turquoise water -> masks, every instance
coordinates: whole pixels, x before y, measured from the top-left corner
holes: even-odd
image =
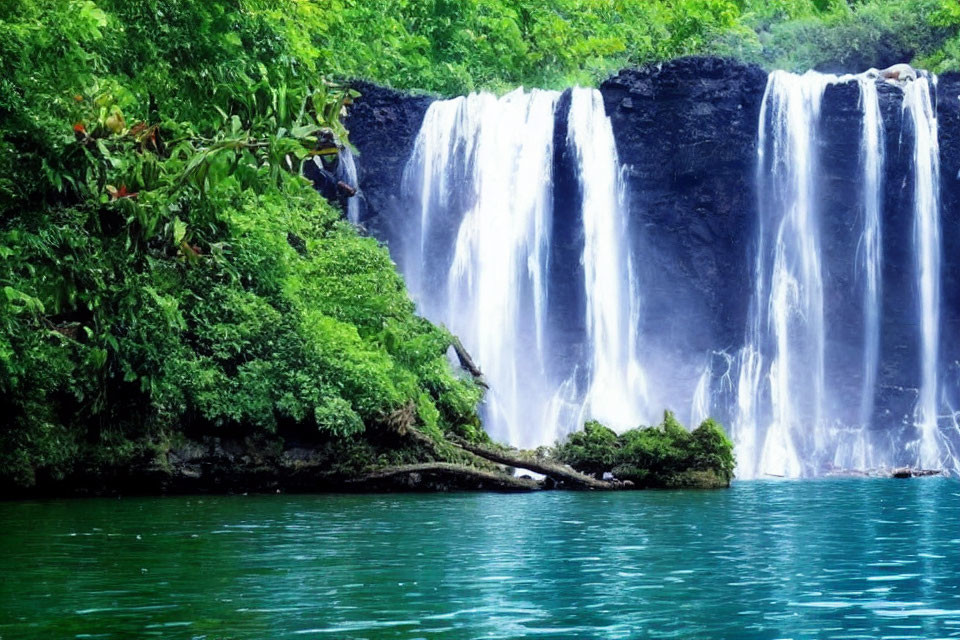
[[[729,491],[673,492],[321,496],[204,497],[0,503],[0,638],[205,638],[209,639],[346,638],[460,639],[473,638],[725,638],[960,638],[960,483],[946,479],[738,483]]]

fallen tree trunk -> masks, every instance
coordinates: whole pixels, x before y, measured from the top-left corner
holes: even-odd
[[[458,337],[453,336],[453,340],[452,345],[457,355],[459,361],[462,368],[470,373],[475,379],[478,384],[488,389],[489,387],[484,378],[482,372],[474,362],[471,357],[462,344]]]
[[[441,462],[435,462],[383,468],[347,482],[347,488],[419,491],[470,490],[488,490],[508,492],[525,492],[538,490],[542,487],[535,481],[516,477],[503,473],[483,470],[468,466]]]
[[[615,484],[597,479],[591,476],[578,472],[567,465],[532,454],[521,450],[493,447],[468,442],[459,438],[451,441],[463,449],[480,457],[496,463],[527,470],[543,475],[571,488],[598,490],[609,490],[618,488]]]

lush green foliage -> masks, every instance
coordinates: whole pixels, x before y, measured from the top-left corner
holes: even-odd
[[[569,435],[566,440],[556,446],[555,457],[578,470],[599,477],[605,472],[612,472],[618,479],[631,481],[640,487],[666,487],[726,485],[732,480],[734,467],[733,446],[720,425],[709,419],[692,431],[687,431],[669,410],[660,425],[631,429],[619,435],[597,422],[587,422],[583,430]]]
[[[871,65],[917,60],[944,70],[956,66],[960,44],[960,10],[953,0],[559,0],[381,0],[340,0],[326,3],[300,3],[289,19],[304,28],[300,50],[317,59],[317,64],[344,77],[361,77],[403,88],[458,93],[483,87],[501,90],[522,84],[546,87],[566,87],[574,83],[593,84],[621,66],[659,61],[690,54],[725,54],[773,68],[799,70],[823,66],[857,72]]]
[[[341,130],[339,111],[352,94],[313,75],[313,58],[302,58],[280,18],[230,2],[94,2],[87,0],[8,2],[0,10],[0,61],[9,72],[0,84],[0,284],[0,479],[24,485],[69,473],[78,463],[140,455],[173,433],[239,435],[285,431],[348,439],[367,431],[395,430],[413,424],[438,436],[444,429],[475,436],[479,388],[454,374],[445,357],[451,336],[417,316],[386,250],[355,232],[297,171],[324,129]]]

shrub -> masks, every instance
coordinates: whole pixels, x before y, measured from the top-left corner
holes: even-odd
[[[639,487],[728,486],[733,476],[734,465],[733,447],[720,425],[711,419],[706,420],[690,433],[679,423],[671,412],[667,411],[659,425],[628,430],[618,436],[611,430],[596,422],[588,422],[582,431],[573,433],[555,447],[555,456],[563,462],[582,472],[601,477],[604,472],[612,472],[619,480],[629,480]]]

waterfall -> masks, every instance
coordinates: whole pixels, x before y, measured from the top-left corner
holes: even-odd
[[[721,343],[706,342],[689,292],[673,303],[669,279],[657,282],[666,253],[649,250],[646,215],[664,200],[626,191],[625,171],[635,186],[637,168],[620,166],[612,123],[599,90],[577,88],[565,93],[519,89],[500,97],[485,92],[429,105],[403,174],[403,201],[408,218],[391,224],[389,245],[421,313],[459,336],[491,385],[481,410],[485,427],[494,438],[523,448],[548,444],[593,418],[618,430],[653,422],[662,409],[687,411],[692,427],[710,415],[725,422],[735,443],[739,478],[804,476],[909,463],[925,467],[956,466],[948,436],[938,430],[938,410],[950,411],[946,374],[940,363],[941,232],[935,80],[927,75],[894,84],[872,71],[858,75],[770,73],[759,109],[755,179],[757,212],[749,230],[745,316]],[[662,317],[687,322],[680,309],[693,311],[692,327],[656,327]],[[666,264],[670,278],[697,276],[689,263]],[[848,108],[859,107],[859,128],[851,131]],[[910,271],[896,271],[901,254],[913,259]],[[657,344],[665,336],[680,336],[680,346]],[[901,118],[885,106],[902,97]],[[899,128],[902,153],[894,152]],[[694,335],[695,348],[681,342]],[[900,201],[913,210],[903,216]]]
[[[815,475],[834,468],[864,468],[873,464],[893,464],[900,454],[895,448],[879,452],[871,438],[881,356],[884,136],[876,72],[841,77],[811,72],[801,75],[777,71],[770,74],[761,109],[758,136],[758,212],[752,293],[745,345],[738,357],[739,375],[732,433],[737,447],[739,477]],[[826,216],[846,216],[842,210],[826,211],[818,190],[828,168],[822,166],[821,105],[828,86],[854,82],[860,92],[861,124],[858,158],[861,188],[857,208],[860,226],[854,279],[859,290],[843,290],[843,282],[832,284],[844,294],[860,296],[863,328],[859,380],[859,409],[854,420],[844,406],[851,400],[842,390],[845,364],[828,351],[829,332],[825,322],[825,271],[821,235]],[[904,119],[913,130],[913,206],[920,372],[914,422],[920,434],[915,464],[933,469],[941,464],[937,423],[940,272],[939,159],[936,116],[928,77],[902,84]]]
[[[568,138],[579,160],[584,238],[583,259],[587,311],[586,324],[592,357],[590,363],[591,381],[585,404],[587,418],[598,420],[616,430],[635,426],[644,414],[647,403],[643,369],[638,359],[633,307],[639,305],[632,277],[623,202],[623,192],[612,127],[605,113],[599,91],[577,88],[572,91],[568,122]]]
[[[337,168],[337,179],[344,182],[352,187],[357,188],[358,184],[358,176],[357,169],[353,153],[348,146],[345,146],[339,153],[339,160]],[[359,192],[353,196],[347,199],[347,220],[353,224],[359,224],[360,211]]]
[[[404,189],[419,211],[412,237],[403,243],[399,262],[421,311],[457,334],[482,370],[490,386],[483,410],[486,429],[496,438],[518,446],[548,445],[586,419],[600,419],[617,428],[635,426],[643,415],[643,374],[637,358],[633,301],[622,187],[613,134],[598,90],[572,89],[567,119],[566,149],[574,155],[579,186],[583,245],[581,259],[585,299],[581,318],[567,323],[586,327],[586,339],[577,362],[561,362],[550,340],[548,277],[553,210],[553,169],[555,119],[560,93],[519,89],[500,98],[484,93],[434,102],[427,111],[404,175]],[[586,371],[586,385],[577,379]]]
[[[883,148],[884,129],[880,110],[876,74],[868,73],[857,78],[860,91],[860,101],[863,117],[860,151],[861,157],[863,193],[863,229],[859,248],[860,266],[864,281],[863,307],[864,311],[864,328],[863,373],[859,420],[863,427],[871,423],[876,391],[876,384],[879,361],[882,276],[882,181],[884,161]]]
[[[816,192],[819,167],[815,150],[822,95],[833,77],[811,72],[801,76],[778,71],[771,73],[761,108],[758,150],[758,191],[760,215],[754,274],[754,289],[741,378],[740,429],[735,430],[741,439],[741,474],[748,475],[798,476],[803,472],[802,451],[822,446],[824,438],[823,416],[825,337],[823,314],[823,290]],[[744,439],[744,429],[754,432]]]
[[[914,240],[919,298],[918,302],[920,331],[921,377],[916,413],[916,424],[920,433],[919,453],[916,463],[925,468],[937,468],[941,462],[937,437],[938,357],[940,310],[940,281],[939,150],[936,113],[931,93],[930,80],[923,75],[904,87],[903,111],[911,123],[915,141],[913,158],[914,170]]]
[[[418,196],[420,212],[414,259],[402,261],[413,285],[413,294],[426,316],[444,324],[457,334],[483,371],[491,388],[484,408],[486,429],[496,438],[515,444],[540,444],[536,429],[542,428],[542,413],[553,395],[547,380],[548,348],[545,338],[546,261],[551,199],[551,171],[554,110],[559,93],[517,90],[499,99],[487,93],[433,103],[428,110],[407,169],[407,185]]]

